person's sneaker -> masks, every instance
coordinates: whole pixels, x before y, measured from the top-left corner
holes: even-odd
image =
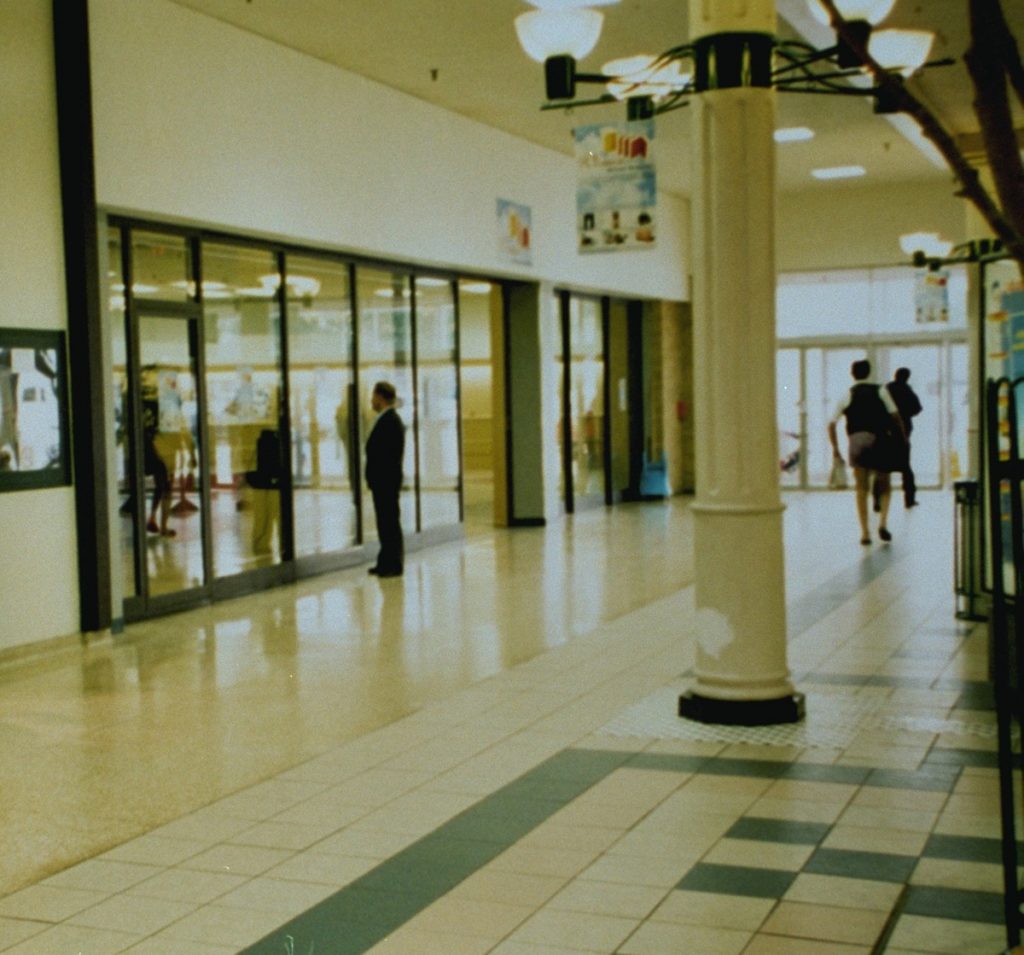
[[[879,535],[880,539],[884,542],[889,542],[892,540],[892,536],[887,528],[881,527],[883,528],[879,528]]]

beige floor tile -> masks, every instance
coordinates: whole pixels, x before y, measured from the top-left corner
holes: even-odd
[[[416,834],[383,832],[372,830],[356,831],[345,829],[316,843],[316,851],[320,853],[370,858],[380,860],[387,858],[406,848],[417,840]]]
[[[798,876],[785,895],[786,901],[801,902],[817,905],[828,905],[845,908],[866,909],[889,912],[895,904],[902,889],[902,885],[840,877],[803,873]]]
[[[134,933],[143,936],[153,934],[194,911],[197,907],[194,903],[124,895],[118,895],[78,913],[68,921],[72,925]]]
[[[269,878],[262,876],[251,880],[219,898],[216,903],[218,907],[242,909],[276,913],[286,916],[295,916],[307,910],[334,893],[334,887],[315,883],[303,883]]]
[[[536,848],[520,845],[515,845],[501,854],[489,864],[494,871],[518,872],[528,875],[574,877],[593,862],[600,853],[587,851]]]
[[[903,915],[899,918],[890,939],[890,947],[903,948],[942,955],[989,955],[1005,950],[1005,930],[999,926],[968,922]]]
[[[590,826],[579,826],[563,824],[562,819],[567,818],[557,814],[539,826],[517,843],[517,845],[542,850],[569,850],[583,852],[601,853],[617,843],[622,837],[621,830]]]
[[[456,890],[427,907],[410,921],[409,927],[417,931],[454,936],[462,934],[491,940],[492,945],[511,933],[533,915],[535,907],[515,903],[519,900],[509,899],[504,902],[485,901],[464,897],[460,890]]]
[[[826,942],[760,934],[753,939],[748,947],[743,951],[743,955],[871,955],[871,947],[847,944],[830,941]]]
[[[760,929],[761,933],[827,941],[873,946],[885,927],[888,913],[876,910],[864,910],[782,901]]]
[[[0,951],[4,951],[9,947],[32,936],[39,934],[47,929],[48,923],[18,919],[12,919],[0,917]]]
[[[273,779],[247,789],[217,801],[211,808],[220,813],[252,820],[262,820],[269,819],[284,811],[313,797],[327,789],[325,784],[319,783]]]
[[[160,872],[161,868],[156,866],[106,860],[91,860],[65,870],[43,881],[40,885],[61,888],[81,889],[114,894],[146,880]]]
[[[575,948],[602,952],[615,951],[640,923],[634,919],[584,913],[558,911],[545,908],[538,912],[528,920],[510,937],[510,941],[520,941],[565,948]]]
[[[604,856],[582,871],[580,877],[588,880],[612,882],[618,884],[637,885],[666,888],[674,887],[700,857],[699,852],[688,861],[669,855],[654,857],[647,856],[609,855]]]
[[[668,953],[699,952],[703,955],[739,955],[744,952],[751,937],[750,933],[731,929],[716,928],[689,924],[677,924],[661,922],[646,922],[617,950],[624,955],[664,955]]]
[[[925,832],[913,832],[893,830],[882,830],[840,825],[832,828],[822,842],[822,847],[855,851],[878,852],[919,857],[928,840],[929,834]]]
[[[98,857],[105,860],[138,863],[157,866],[169,866],[176,865],[201,853],[208,845],[204,842],[166,839],[147,835],[121,845]]]
[[[800,802],[819,802],[843,805],[849,802],[858,791],[858,787],[854,785],[789,779],[782,779],[772,783],[764,793],[764,799],[793,800]]]
[[[919,790],[866,786],[861,788],[852,801],[852,806],[858,806],[915,811],[923,811],[937,813],[943,809],[950,796],[945,792],[929,792]]]
[[[182,955],[182,942],[178,940],[154,937],[142,941],[126,950],[124,955]],[[237,955],[237,948],[233,946],[212,945],[193,941],[188,943],[187,955]]]
[[[336,888],[344,887],[368,872],[379,864],[377,860],[360,857],[348,857],[332,854],[319,853],[315,849],[292,857],[278,865],[266,870],[263,874],[270,879],[322,884]]]
[[[139,939],[139,935],[111,930],[91,928],[66,924],[62,924],[50,928],[4,951],[6,955],[62,955],[62,953],[81,953],[89,955],[112,955],[123,952]]]
[[[573,881],[547,903],[547,909],[591,913],[642,919],[650,916],[652,912],[665,897],[665,890],[661,888],[595,881],[580,878]]]
[[[320,826],[280,822],[270,820],[253,825],[229,839],[229,844],[234,845],[283,850],[299,851],[308,848],[336,832],[336,827],[319,825]]]
[[[955,888],[996,893],[1000,895],[1003,891],[1003,873],[1001,865],[965,861],[930,858],[922,858],[915,868],[910,880],[911,884],[938,887]]]
[[[216,846],[183,861],[179,867],[183,869],[246,876],[256,876],[281,863],[292,856],[291,850],[265,848],[250,846],[224,844]]]
[[[469,934],[428,932],[409,927],[403,927],[367,951],[371,955],[484,955],[493,950],[494,941]]]
[[[252,827],[252,821],[211,812],[207,810],[200,810],[153,830],[150,835],[163,839],[178,840],[203,844],[208,847],[227,840]]]
[[[800,870],[816,848],[810,845],[799,845],[727,838],[721,840],[703,857],[702,861],[716,864],[775,869],[795,872]]]
[[[159,935],[159,939],[173,942],[231,946],[237,951],[258,941],[288,920],[276,912],[230,908],[210,904],[198,909],[163,930]],[[183,955],[189,950],[183,946]]]
[[[650,917],[650,921],[657,922],[663,921],[718,928],[728,928],[753,932],[757,931],[777,903],[773,900],[711,893],[677,890],[671,892]]]
[[[776,798],[765,796],[754,803],[746,814],[751,816],[802,822],[826,823],[834,823],[846,809],[847,803],[815,800],[804,800],[788,798]]]
[[[585,950],[577,947],[571,948],[536,944],[518,941],[505,941],[490,951],[490,955],[582,955],[607,955],[603,950]]]
[[[482,901],[505,902],[511,901],[536,908],[541,907],[565,885],[567,880],[563,877],[530,875],[515,872],[496,870],[489,864],[475,873],[458,885],[458,893],[462,898]]]
[[[16,919],[23,919],[54,923],[62,921],[108,898],[108,893],[76,889],[69,889],[38,885],[25,889],[0,899],[0,916]]]
[[[934,829],[936,833],[948,835],[974,836],[986,838],[1001,838],[1001,826],[998,815],[988,817],[973,815],[968,816],[944,812],[940,816]]]
[[[206,904],[234,890],[243,884],[247,877],[243,875],[209,872],[178,868],[163,871],[159,874],[129,889],[127,895],[192,903],[196,905]]]
[[[925,810],[919,811],[880,808],[865,806],[849,806],[839,818],[840,825],[864,828],[916,832],[929,832],[933,829],[938,818],[938,812]]]

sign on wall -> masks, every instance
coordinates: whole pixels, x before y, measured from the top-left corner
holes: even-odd
[[[948,293],[949,271],[945,269],[929,270],[918,271],[915,288],[915,317],[917,323],[949,322],[949,302]]]
[[[578,248],[580,252],[607,251],[653,247],[655,243],[656,180],[654,150],[654,120],[643,120],[609,124],[595,124],[577,128],[574,132],[577,167],[577,222]]]
[[[531,226],[532,216],[531,207],[500,198],[497,201],[497,216],[499,253],[515,263],[528,265],[532,264],[531,239]]]

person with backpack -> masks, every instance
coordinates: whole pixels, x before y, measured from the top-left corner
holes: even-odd
[[[847,398],[840,402],[827,428],[835,461],[843,460],[838,444],[837,427],[840,418],[845,417],[849,444],[848,457],[855,476],[857,514],[861,529],[861,545],[870,545],[872,541],[868,513],[868,493],[875,492],[879,505],[879,538],[888,544],[893,538],[886,525],[891,495],[890,472],[903,469],[906,452],[906,440],[898,409],[889,391],[870,381],[871,367],[869,360],[862,359],[852,363],[851,372],[854,382]]]

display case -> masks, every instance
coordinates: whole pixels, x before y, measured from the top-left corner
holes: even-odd
[[[65,338],[63,332],[0,328],[0,492],[52,487],[69,484],[71,479],[67,407],[68,380],[66,368]]]

